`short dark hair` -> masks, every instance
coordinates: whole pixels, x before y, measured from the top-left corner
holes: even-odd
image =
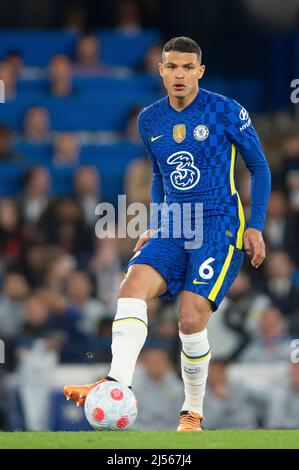
[[[192,53],[196,53],[198,57],[199,62],[201,62],[202,55],[202,51],[200,47],[197,42],[187,37],[182,36],[180,37],[176,37],[171,39],[164,45],[163,49],[162,54],[166,52],[172,51],[183,52]]]

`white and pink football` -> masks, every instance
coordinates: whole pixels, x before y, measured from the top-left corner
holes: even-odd
[[[88,393],[85,403],[85,415],[90,425],[97,430],[112,430],[116,431],[125,430],[132,426],[136,419],[138,410],[138,404],[135,396],[131,389],[117,382],[109,381],[99,384]]]

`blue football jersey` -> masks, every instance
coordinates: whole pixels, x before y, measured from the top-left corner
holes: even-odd
[[[207,298],[212,304],[212,309],[216,310],[232,284],[240,269],[244,258],[243,241],[245,222],[241,201],[235,185],[235,164],[237,151],[239,151],[251,173],[252,180],[251,201],[251,217],[248,226],[259,230],[263,229],[270,190],[270,171],[256,132],[247,111],[236,101],[200,88],[196,97],[189,105],[179,112],[171,107],[168,96],[147,107],[140,113],[138,121],[139,131],[153,165],[152,202],[159,203],[178,204],[191,203],[191,221],[197,221],[198,217],[195,210],[195,203],[202,203],[203,214],[202,221],[202,243],[195,246],[187,247],[185,234],[176,238],[172,231],[169,236],[164,237],[165,221],[163,214],[156,234],[161,236],[151,238],[129,261],[128,266],[136,264],[149,265],[162,275],[168,287],[162,298],[170,298],[181,291],[189,291]],[[183,211],[183,222],[187,221]]]
[[[236,247],[241,248],[245,222],[242,205],[235,184],[235,163],[237,151],[239,151],[252,175],[252,207],[249,226],[259,230],[263,229],[270,190],[270,171],[257,134],[246,109],[234,100],[201,88],[193,101],[180,112],[171,107],[168,96],[156,102],[142,111],[138,119],[138,128],[148,154],[152,161],[153,167],[152,202],[162,203],[164,199],[167,203],[202,202],[204,217],[222,216],[225,230],[230,231],[236,224]]]

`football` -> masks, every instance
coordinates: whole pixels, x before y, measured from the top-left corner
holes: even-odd
[[[99,384],[88,393],[85,403],[85,415],[90,425],[97,430],[111,430],[116,431],[125,430],[132,426],[137,416],[138,408],[138,402],[132,390],[125,386],[116,382],[109,381]]]

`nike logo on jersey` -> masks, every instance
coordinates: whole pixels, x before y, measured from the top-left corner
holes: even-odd
[[[207,282],[197,281],[195,278],[193,281],[193,284],[197,284],[195,285],[202,284],[210,284]]]
[[[162,135],[161,135],[154,137],[152,135],[151,139],[151,142],[153,142],[158,139],[164,136]]]

